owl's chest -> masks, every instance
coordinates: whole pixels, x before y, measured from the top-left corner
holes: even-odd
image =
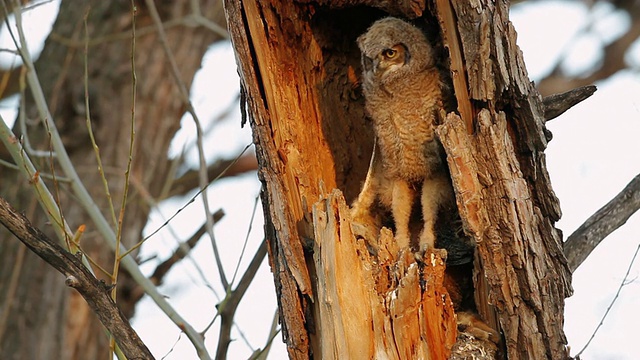
[[[436,159],[431,159],[429,148],[433,146],[434,140],[435,117],[432,113],[408,112],[395,112],[383,119],[374,119],[376,131],[382,154],[383,162],[389,176],[405,178],[409,180],[418,180],[424,178],[430,171]]]

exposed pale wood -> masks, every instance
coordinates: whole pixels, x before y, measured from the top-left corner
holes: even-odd
[[[362,102],[347,69],[359,66],[359,57],[354,39],[369,25],[367,20],[352,21],[346,17],[338,17],[315,13],[316,18],[312,23],[310,15],[313,11],[300,4],[264,1],[237,1],[227,0],[225,6],[232,40],[236,51],[243,87],[246,92],[251,125],[253,130],[259,167],[258,174],[264,185],[262,196],[266,220],[266,231],[271,263],[277,290],[284,337],[288,346],[289,356],[293,359],[307,359],[311,353],[311,336],[315,332],[311,301],[315,298],[307,262],[303,249],[303,240],[313,238],[311,222],[311,205],[333,188],[340,187],[353,199],[366,172],[373,141],[372,130],[366,128]],[[346,32],[338,25],[341,22],[361,25]],[[335,42],[337,35],[348,37],[350,41]]]
[[[315,233],[314,262],[316,269],[316,286],[318,290],[316,308],[317,328],[320,345],[318,359],[444,359],[448,357],[456,338],[456,326],[452,303],[444,286],[444,262],[438,254],[426,253],[424,266],[419,266],[411,252],[405,250],[397,260],[398,249],[390,231],[384,230],[377,246],[377,255],[371,255],[364,240],[356,240],[351,231],[347,206],[341,193],[336,190],[327,199],[315,204],[313,213]]]
[[[473,108],[470,101],[467,78],[467,70],[464,63],[462,45],[458,40],[460,36],[450,0],[436,0],[435,4],[438,12],[444,45],[449,50],[450,62],[450,71],[458,106],[457,110],[467,126],[467,130],[470,134],[473,133]]]

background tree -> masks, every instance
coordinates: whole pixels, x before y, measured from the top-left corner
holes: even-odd
[[[157,10],[146,7],[143,3],[88,1],[62,1],[58,18],[36,66],[50,110],[68,153],[97,207],[105,214],[110,214],[109,200],[119,212],[125,187],[130,186],[126,215],[122,224],[122,242],[128,249],[139,242],[151,207],[170,192],[176,175],[174,160],[167,157],[169,146],[188,104],[171,74],[172,69],[152,16],[156,10],[162,19],[170,23],[166,30],[166,43],[179,65],[180,80],[189,86],[209,45],[225,37],[222,4],[216,1],[162,3]],[[70,291],[50,267],[3,231],[1,246],[0,284],[3,290],[0,341],[2,357],[9,359],[38,358],[85,359],[104,358],[109,339],[76,291]],[[82,251],[106,270],[113,267],[113,254],[79,199],[72,184],[64,181],[65,174],[48,154],[50,137],[42,123],[36,122],[24,133],[17,120],[15,130],[46,155],[34,159],[42,172],[55,173],[60,177],[57,183],[47,182],[54,190],[65,217],[72,226],[86,225],[87,229],[81,238]],[[2,196],[22,209],[37,227],[52,230],[28,187],[28,182],[19,172],[5,168],[0,175]],[[135,304],[143,294],[140,286],[130,280],[125,273],[117,279],[118,303],[125,314],[132,317]],[[100,148],[101,164],[112,198],[107,197],[85,121],[89,110],[90,105],[93,135]],[[131,125],[134,114],[136,138],[129,185],[125,181],[132,132]],[[29,97],[23,110],[28,119],[40,119],[33,102]],[[184,191],[199,185],[185,177],[177,181]],[[132,54],[133,11],[138,27]],[[208,177],[220,174],[220,166],[212,167]],[[14,71],[12,84],[18,84],[19,71]],[[131,66],[136,63],[134,84]],[[246,163],[235,171],[247,170]],[[6,7],[12,8],[13,3],[7,0]],[[8,159],[5,151],[1,158]]]

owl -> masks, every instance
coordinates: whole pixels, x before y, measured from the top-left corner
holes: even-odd
[[[419,250],[423,252],[434,247],[436,238],[435,227],[438,211],[445,205],[450,206],[455,200],[443,149],[434,132],[437,125],[438,114],[442,111],[442,80],[434,58],[433,49],[422,31],[408,22],[388,16],[373,23],[367,31],[357,39],[361,54],[363,72],[362,83],[366,113],[373,122],[376,138],[371,164],[362,189],[351,210],[354,222],[364,230],[355,232],[367,237],[376,236],[380,228],[380,220],[372,211],[372,206],[376,203],[391,212],[395,226],[395,238],[400,248],[411,247],[411,238],[409,224],[414,203],[419,197],[423,222],[423,228],[419,236]]]

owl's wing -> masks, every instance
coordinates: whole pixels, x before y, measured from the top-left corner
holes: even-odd
[[[382,162],[378,146],[377,139],[374,139],[374,145],[369,167],[362,189],[353,205],[354,212],[355,214],[369,212],[380,190],[380,179],[383,175]]]

